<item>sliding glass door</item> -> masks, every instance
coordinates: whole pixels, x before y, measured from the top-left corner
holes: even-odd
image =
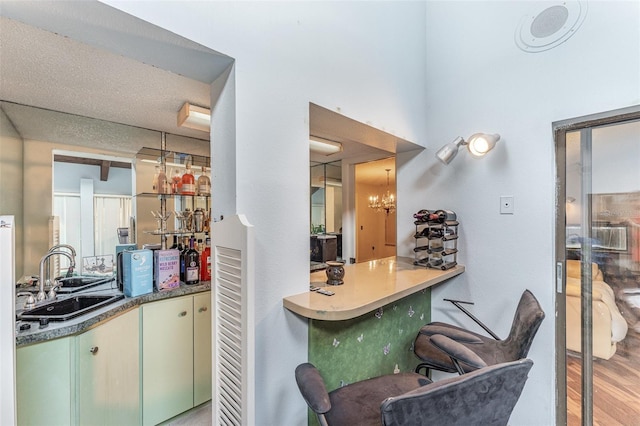
[[[556,280],[558,325],[557,336],[558,358],[558,424],[589,425],[638,424],[640,417],[640,108],[629,108],[613,112],[554,124],[556,144],[558,178],[556,236]]]

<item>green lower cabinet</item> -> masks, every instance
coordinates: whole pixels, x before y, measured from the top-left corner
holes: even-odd
[[[76,399],[78,425],[140,425],[139,358],[139,312],[136,308],[76,337],[77,364],[76,385],[77,394]]]
[[[197,294],[193,296],[194,318],[194,400],[193,405],[196,406],[212,399],[212,356],[211,313],[211,296],[210,292]]]
[[[198,294],[174,298],[142,305],[142,389],[143,425],[158,424],[211,399],[211,296],[210,291]]]
[[[152,303],[142,306],[142,373],[143,425],[155,425],[193,407],[193,296],[185,296]]]
[[[70,425],[75,424],[73,405],[74,401],[74,357],[75,337],[66,337],[46,342],[22,347],[16,349],[17,417],[17,424],[22,426],[35,425]]]

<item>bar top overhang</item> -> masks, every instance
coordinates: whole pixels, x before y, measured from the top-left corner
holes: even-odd
[[[284,307],[302,316],[312,319],[334,321],[346,320],[358,317],[407,296],[440,283],[464,272],[464,266],[458,265],[451,269],[443,271],[413,265],[413,259],[408,257],[390,257],[349,265],[345,264],[344,284],[337,286],[326,285],[326,274],[324,270],[316,272],[310,274],[310,283],[334,292],[334,296],[327,296],[310,291],[283,298]]]

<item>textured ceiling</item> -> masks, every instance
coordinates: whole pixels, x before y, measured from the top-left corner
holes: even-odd
[[[2,2],[0,19],[0,100],[72,114],[76,116],[67,117],[65,127],[68,134],[87,134],[92,131],[102,131],[104,126],[87,127],[86,117],[202,139],[209,139],[208,133],[177,127],[177,112],[185,101],[210,108],[210,82],[200,81],[219,76],[231,62],[230,58],[142,21],[126,22],[135,18],[97,2],[54,2],[24,2]],[[32,122],[32,115],[18,115],[18,108],[5,111],[19,132],[25,137],[41,139],[36,132],[55,130],[55,122],[44,121]],[[39,120],[57,120],[61,116],[54,114],[39,114]],[[180,64],[201,64],[207,71],[194,70]],[[74,34],[94,24],[97,15],[102,22],[92,30]],[[150,48],[156,52],[152,55],[146,51]],[[167,57],[174,57],[173,66]],[[74,133],[73,126],[75,120],[78,124]],[[126,50],[113,45],[128,46]],[[129,26],[123,29],[123,19]],[[92,13],[81,13],[83,8]],[[76,36],[90,41],[79,41]]]

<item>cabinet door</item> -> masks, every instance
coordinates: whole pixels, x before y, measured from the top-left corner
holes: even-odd
[[[186,296],[142,305],[142,359],[143,425],[153,425],[159,423],[193,407],[193,296]]]
[[[73,401],[74,389],[72,378],[74,336],[54,340],[19,348],[16,352],[17,414],[17,425],[69,425],[74,423]]]
[[[212,387],[211,376],[212,372],[211,319],[211,292],[207,292],[194,295],[193,299],[194,313],[194,406],[199,405],[211,399],[212,395]]]
[[[78,425],[131,425],[140,423],[139,372],[139,312],[136,308],[78,336],[76,341],[77,359],[77,401]]]

